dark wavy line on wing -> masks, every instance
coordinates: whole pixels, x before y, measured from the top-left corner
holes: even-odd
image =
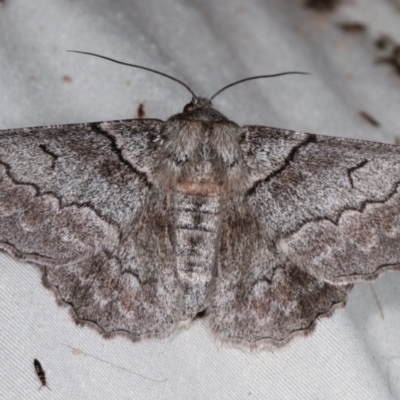
[[[5,252],[9,254],[8,250],[1,246],[2,244],[10,248],[14,249],[14,251],[13,255],[18,258],[21,259],[25,260],[29,258],[31,259],[36,258],[45,258],[49,260],[53,260],[55,262],[58,260],[46,255],[41,254],[36,252],[29,252],[29,253],[19,250],[15,244],[10,243],[10,242],[5,240],[1,240],[0,243],[0,250]]]
[[[352,173],[357,170],[360,169],[365,166],[368,162],[368,160],[364,160],[355,166],[347,169],[348,178],[352,189],[354,188],[354,184],[352,176]]]
[[[0,165],[3,165],[5,167],[6,173],[15,186],[28,186],[34,189],[35,193],[35,197],[40,197],[49,196],[53,197],[57,201],[59,209],[62,210],[62,209],[75,206],[79,208],[88,208],[92,211],[102,220],[106,222],[115,226],[119,225],[114,221],[97,210],[93,204],[89,202],[79,203],[77,202],[65,203],[65,205],[62,204],[62,197],[53,192],[49,191],[42,192],[40,187],[36,184],[31,182],[27,182],[21,181],[15,178],[12,174],[12,169],[10,165],[4,161],[0,160]]]
[[[306,225],[310,223],[316,223],[324,221],[328,221],[337,226],[339,225],[339,222],[344,213],[348,211],[355,211],[363,213],[366,207],[371,204],[384,204],[390,200],[394,195],[398,193],[397,189],[400,184],[400,180],[393,185],[393,189],[389,191],[389,193],[382,199],[376,200],[372,200],[366,199],[360,203],[360,207],[350,207],[344,208],[338,212],[337,217],[334,219],[327,217],[317,217],[304,221],[297,227],[290,231],[285,233],[284,237],[286,238],[298,232]]]
[[[92,128],[92,130],[106,138],[110,143],[111,149],[117,156],[120,162],[127,166],[128,168],[144,181],[144,182],[148,187],[152,187],[152,183],[148,179],[146,174],[136,169],[129,161],[125,159],[120,148],[117,146],[116,139],[106,131],[102,129],[98,123],[93,123],[88,125]]]
[[[293,160],[297,152],[302,148],[307,146],[311,143],[316,143],[316,135],[308,134],[307,138],[299,144],[293,147],[288,156],[285,158],[284,163],[281,167],[271,173],[266,177],[255,182],[251,188],[247,192],[247,196],[251,196],[255,191],[257,187],[264,183],[268,182],[287,168]]]

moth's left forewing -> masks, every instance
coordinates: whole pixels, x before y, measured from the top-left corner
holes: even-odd
[[[349,139],[303,134],[307,137],[287,155],[282,153],[281,148],[272,148],[268,138],[260,148],[274,158],[284,157],[283,166],[270,172],[263,180],[256,182],[249,200],[261,224],[265,227],[265,231],[275,243],[277,250],[286,256],[296,265],[311,274],[333,283],[345,283],[374,278],[384,271],[398,268],[400,260],[400,249],[397,244],[400,239],[400,196],[397,191],[400,180],[400,148],[397,146]],[[277,130],[271,132],[270,128],[266,128],[264,138],[280,136],[285,143],[299,136],[294,132],[287,132],[285,137]]]
[[[248,173],[248,189],[253,189],[264,180],[271,177],[285,167],[294,155],[298,148],[313,140],[313,136],[305,133],[285,130],[262,126],[245,126],[240,129],[241,136],[240,146],[243,156],[245,167]]]

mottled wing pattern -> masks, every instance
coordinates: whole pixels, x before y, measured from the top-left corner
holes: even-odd
[[[395,269],[400,265],[400,249],[398,245],[400,237],[400,200],[398,190],[400,179],[400,146],[341,138],[311,135],[306,135],[302,144],[295,147],[280,169],[255,182],[254,186],[248,199],[260,223],[273,241],[278,251],[286,255],[289,260],[310,274],[333,283],[346,283],[374,278],[388,268]],[[267,128],[246,128],[262,138],[275,133]],[[305,135],[291,132],[292,136]]]
[[[179,294],[172,257],[172,246],[168,230],[168,222],[161,207],[156,207],[147,200],[154,197],[151,166],[153,151],[157,146],[163,122],[156,120],[133,120],[104,123],[84,124],[21,129],[0,132],[0,248],[20,259],[33,262],[42,267],[44,283],[54,291],[59,302],[71,306],[75,320],[80,323],[88,323],[107,336],[125,332],[133,338],[167,335],[176,325],[180,311]],[[160,244],[149,256],[148,248],[153,240]]]
[[[244,127],[242,146],[251,181],[248,191],[237,201],[226,207],[230,214],[224,222],[224,232],[221,237],[221,248],[214,292],[210,301],[212,330],[223,340],[244,344],[251,348],[270,345],[283,345],[296,335],[308,333],[314,326],[317,319],[331,314],[336,307],[345,303],[352,281],[373,279],[386,269],[400,269],[400,199],[397,190],[400,179],[400,148],[395,146],[354,140],[319,136],[264,127]],[[242,204],[240,211],[234,204]]]

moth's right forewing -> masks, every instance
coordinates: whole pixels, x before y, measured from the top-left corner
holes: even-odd
[[[165,140],[164,133],[168,128],[168,122],[152,119],[143,119],[139,120],[129,120],[123,121],[105,122],[98,124],[98,129],[107,135],[115,147],[120,153],[120,157],[121,161],[130,165],[140,177],[145,178],[151,185],[156,179],[154,175],[161,156],[160,151]]]

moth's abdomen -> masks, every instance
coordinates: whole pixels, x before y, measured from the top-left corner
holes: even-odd
[[[176,256],[178,276],[184,288],[184,319],[193,318],[204,309],[204,303],[206,296],[208,286],[211,280],[215,260],[215,256],[217,233],[219,222],[219,196],[203,196],[177,192],[175,196],[176,246],[175,252]]]

